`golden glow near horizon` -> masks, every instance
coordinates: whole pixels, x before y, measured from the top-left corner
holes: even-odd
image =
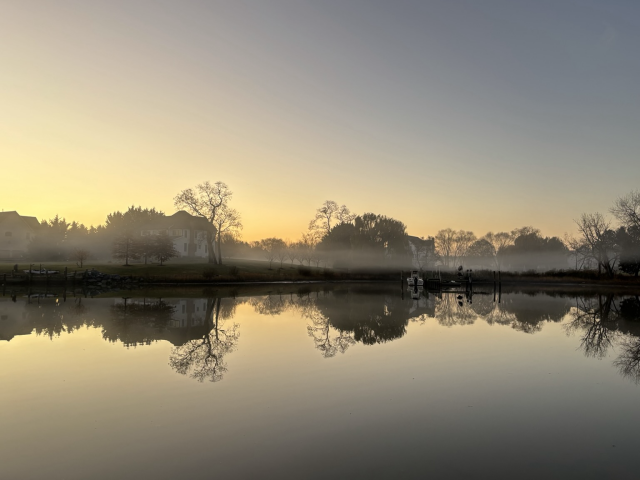
[[[591,18],[569,36],[555,23],[553,45],[541,43],[549,64],[540,72],[534,52],[527,51],[528,40],[546,38],[535,23],[509,42],[513,51],[498,50],[480,26],[496,12],[477,10],[475,19],[447,7],[432,7],[444,26],[412,24],[412,15],[426,12],[393,12],[369,6],[356,14],[348,7],[220,2],[208,7],[171,5],[160,8],[153,2],[88,2],[72,6],[57,3],[9,1],[1,6],[0,155],[3,182],[0,191],[0,208],[47,219],[57,215],[89,225],[103,223],[107,214],[136,204],[172,213],[174,195],[205,180],[226,182],[234,193],[233,206],[242,213],[246,241],[269,236],[297,239],[324,200],[331,199],[348,206],[354,213],[375,212],[403,220],[411,235],[430,236],[442,228],[473,230],[477,235],[532,224],[548,236],[574,230],[573,220],[583,212],[606,211],[616,197],[638,187],[638,97],[632,79],[638,75],[638,62],[626,56],[638,45],[638,35],[611,16],[605,23]],[[470,28],[458,34],[444,27],[455,21]],[[511,28],[524,20],[507,12],[505,23]],[[572,60],[558,72],[555,62],[568,57]],[[471,58],[475,42],[487,52]],[[366,21],[383,25],[378,31]]]

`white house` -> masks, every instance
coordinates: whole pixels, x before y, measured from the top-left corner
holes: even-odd
[[[208,258],[208,248],[206,240],[207,234],[212,231],[212,226],[205,218],[194,216],[184,211],[179,211],[172,215],[164,217],[157,220],[142,227],[140,236],[167,234],[172,240],[175,248],[181,257],[202,258]]]
[[[10,260],[19,259],[24,256],[27,252],[29,244],[39,230],[40,225],[36,217],[24,216],[19,215],[16,211],[11,211],[7,212],[0,212],[0,260]]]

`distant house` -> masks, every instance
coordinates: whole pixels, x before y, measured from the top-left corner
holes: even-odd
[[[16,211],[11,211],[7,212],[0,212],[0,260],[8,260],[19,259],[24,256],[27,252],[29,244],[39,231],[40,225],[36,217],[24,216],[19,215]]]
[[[419,269],[434,265],[435,259],[434,250],[435,252],[435,245],[432,236],[426,239],[409,235],[408,237],[407,235],[409,250],[412,260],[412,266]]]
[[[181,257],[202,258],[207,258],[209,253],[206,238],[208,233],[212,231],[212,226],[205,218],[194,216],[184,211],[179,211],[170,216],[163,217],[153,222],[143,226],[140,232],[140,236],[151,236],[155,235],[166,234],[171,237],[175,248]]]

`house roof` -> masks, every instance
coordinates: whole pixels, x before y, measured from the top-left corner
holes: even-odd
[[[208,231],[212,229],[213,225],[204,218],[192,215],[185,211],[180,210],[172,215],[161,218],[142,226],[141,230],[154,230],[177,229],[188,229]]]
[[[16,220],[20,221],[33,231],[37,231],[40,227],[40,224],[36,217],[30,216],[23,216],[19,214],[15,211],[9,211],[7,212],[0,212],[0,224],[12,220]]]

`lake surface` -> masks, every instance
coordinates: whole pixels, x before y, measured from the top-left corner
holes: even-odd
[[[250,290],[193,290],[110,293],[97,296],[14,294],[0,297],[0,479],[344,478],[638,478],[636,455],[640,448],[640,298],[633,295],[574,290],[569,292],[476,291],[474,295],[404,291],[390,286],[299,287],[282,285]]]

